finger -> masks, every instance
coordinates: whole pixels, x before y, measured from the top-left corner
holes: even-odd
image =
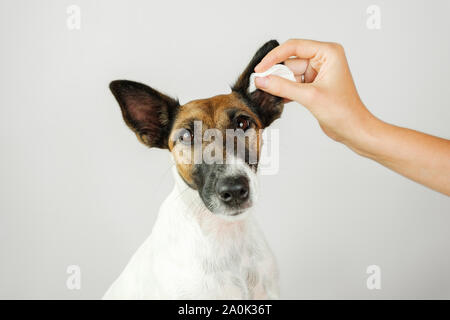
[[[301,75],[305,73],[308,65],[308,60],[306,59],[295,58],[291,58],[286,60],[285,59],[284,63],[294,74],[295,75]]]
[[[255,78],[255,83],[256,87],[264,91],[276,96],[291,100],[294,100],[306,106],[309,104],[310,98],[311,89],[311,85],[309,84],[298,83],[278,76],[271,75],[266,77],[259,77]]]
[[[294,39],[286,41],[286,42],[270,51],[261,61],[255,68],[255,72],[262,72],[266,70],[275,64],[279,63],[293,56],[304,59],[310,59],[315,56],[320,49],[324,47],[325,43],[312,40]]]
[[[308,65],[305,72],[304,77],[304,82],[306,83],[310,83],[314,81],[317,75],[317,71],[310,65],[312,64],[308,64]]]

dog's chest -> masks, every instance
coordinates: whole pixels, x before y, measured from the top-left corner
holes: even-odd
[[[272,299],[278,297],[278,275],[275,260],[259,228],[251,215],[239,222],[230,222],[214,216],[211,212],[202,211],[201,201],[196,193],[189,189],[175,188],[162,205],[151,235],[136,252],[122,273],[105,295],[105,299]]]
[[[199,254],[198,260],[201,264],[199,267],[204,288],[211,288],[214,296],[225,299],[231,297],[236,297],[244,299],[252,299],[256,297],[263,298],[263,284],[267,275],[267,268],[270,264],[271,256],[264,246],[264,243],[259,243],[253,234],[245,234],[243,238],[234,239],[212,248],[206,248],[205,252]]]
[[[166,229],[162,221],[161,227],[164,231],[154,230],[153,248],[155,256],[153,269],[156,277],[163,286],[163,295],[178,298],[207,298],[226,299],[233,298],[240,299],[269,298],[266,288],[277,274],[273,257],[264,240],[249,220],[242,224],[226,225],[210,225],[199,228],[198,224],[192,224],[188,221],[179,220],[175,227],[174,222],[166,221],[171,224],[170,231]]]

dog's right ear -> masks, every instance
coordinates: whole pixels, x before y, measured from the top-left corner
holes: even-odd
[[[124,121],[136,135],[141,142],[150,147],[164,148],[168,148],[168,141],[173,121],[179,106],[179,102],[141,83],[124,80],[117,80],[110,83],[110,88],[113,94],[120,105]]]
[[[275,120],[281,116],[284,105],[282,98],[274,96],[259,89],[255,90],[253,93],[248,92],[250,75],[253,73],[256,66],[268,53],[279,45],[278,41],[272,40],[263,45],[256,53],[244,71],[240,76],[232,88],[233,91],[237,93],[248,102],[250,106],[256,113],[259,117],[264,127],[268,126]]]

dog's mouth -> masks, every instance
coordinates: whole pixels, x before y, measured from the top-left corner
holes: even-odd
[[[241,208],[236,211],[232,213],[229,213],[228,216],[236,216],[241,215],[241,214],[246,212],[247,210],[248,209],[252,207],[250,206],[249,206],[245,208]]]

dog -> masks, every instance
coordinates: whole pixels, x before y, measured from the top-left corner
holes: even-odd
[[[231,93],[193,101],[182,105],[176,100],[144,84],[125,80],[111,81],[110,88],[120,106],[124,121],[135,134],[140,142],[149,147],[168,149],[172,154],[175,164],[173,171],[175,182],[175,188],[162,204],[151,234],[132,257],[125,269],[104,295],[103,299],[275,299],[279,298],[278,271],[275,259],[253,216],[252,209],[257,198],[257,174],[262,131],[282,115],[284,100],[259,90],[248,92],[249,79],[255,67],[268,52],[280,44],[275,40],[270,40],[259,49],[231,89]],[[244,134],[251,129],[255,133],[255,139],[244,139],[244,154],[222,150],[222,155],[231,158],[231,162],[209,161],[204,160],[197,162],[182,161],[180,154],[191,155],[199,148],[203,151],[208,147],[201,134],[208,129],[215,129],[219,134],[234,130]],[[249,161],[252,151],[256,156],[256,161]],[[213,146],[221,147],[224,143],[217,140]],[[233,139],[233,148],[242,136]],[[220,148],[215,150],[215,155],[221,154]]]

